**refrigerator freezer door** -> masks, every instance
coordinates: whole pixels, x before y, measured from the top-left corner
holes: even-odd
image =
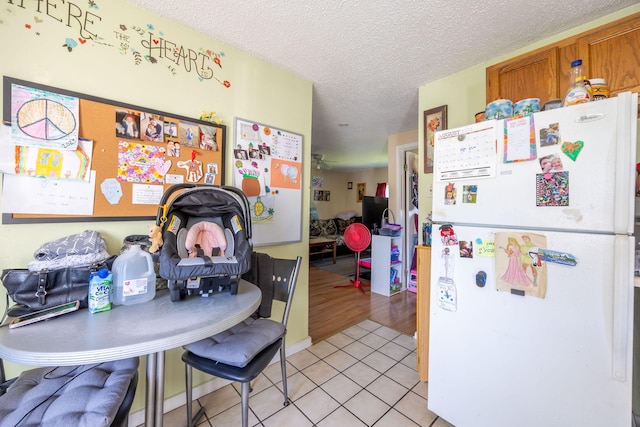
[[[433,221],[444,222],[505,226],[628,234],[633,234],[635,171],[635,163],[637,94],[627,92],[611,99],[533,114],[536,151],[533,160],[504,163],[504,121],[496,121],[496,157],[494,178],[443,179],[434,173],[433,198]],[[545,189],[540,159],[551,155],[559,157],[567,185],[559,190],[568,196],[568,206],[540,206],[539,192]],[[447,144],[442,144],[440,150],[458,145],[464,150],[465,141],[458,143],[451,136],[453,130],[438,132]],[[557,144],[547,142],[541,135],[547,135],[550,129],[558,130]],[[472,165],[474,159],[466,159],[459,166]],[[446,198],[454,189],[455,201]],[[436,146],[436,163],[440,152]],[[459,165],[451,160],[452,167]]]
[[[634,242],[632,237],[579,233],[545,232],[520,229],[511,230],[455,226],[454,231],[458,245],[444,247],[441,239],[434,237],[432,251],[428,408],[457,427],[521,426],[525,427],[608,426],[631,426],[631,402],[633,283],[631,256]],[[497,290],[497,278],[505,276],[505,265],[490,254],[496,232],[509,234],[522,245],[526,234],[544,235],[547,253],[535,262],[546,263],[546,291],[544,298],[525,296]],[[455,288],[455,300],[442,305],[444,284]],[[473,258],[460,257],[460,241],[466,248],[462,255],[468,255],[470,241]],[[567,254],[554,259],[549,253]],[[565,259],[576,259],[576,264],[565,263]],[[533,279],[530,269],[524,273]],[[545,253],[534,249],[530,253]]]

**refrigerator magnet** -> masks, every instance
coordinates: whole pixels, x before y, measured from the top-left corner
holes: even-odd
[[[570,192],[569,183],[569,173],[565,171],[563,172],[553,172],[536,174],[536,206],[540,207],[545,206],[569,206],[569,196]]]
[[[456,203],[457,189],[456,189],[454,184],[453,183],[449,183],[445,188],[445,195],[444,193],[445,200],[444,204],[447,205],[455,205]]]
[[[443,224],[439,229],[442,242],[444,246],[455,246],[459,243],[455,232],[451,224]]]
[[[471,203],[475,204],[477,200],[477,185],[463,185],[463,195],[462,202],[465,203]]]
[[[539,248],[537,254],[538,260],[568,266],[577,266],[577,261],[575,256],[569,253]]]
[[[573,142],[564,141],[561,147],[561,151],[571,159],[571,160],[576,161],[577,158],[584,146],[584,142],[580,140]]]

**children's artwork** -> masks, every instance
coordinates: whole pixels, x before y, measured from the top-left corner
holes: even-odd
[[[12,139],[14,144],[21,145],[43,147],[60,150],[75,150],[78,143],[79,101],[77,97],[66,96],[43,90],[12,84],[11,97],[11,109]]]
[[[439,308],[449,311],[457,312],[457,293],[455,284],[451,278],[440,277],[438,281],[438,301],[437,303]]]
[[[299,241],[302,235],[302,225],[299,210],[302,204],[302,135],[265,125],[236,118],[235,123],[235,131],[236,139],[234,144],[233,179],[234,186],[241,189],[249,199],[252,206],[252,221],[255,226],[253,230],[254,245]],[[322,192],[322,200],[327,200],[329,193]]]
[[[278,188],[284,188],[301,189],[301,163],[271,158],[271,186]]]
[[[164,158],[165,152],[164,147],[150,145],[125,141],[119,141],[118,146],[118,180],[122,182],[154,184],[164,184],[164,176],[167,172],[171,164],[166,162]]]
[[[569,195],[570,191],[569,186],[569,172],[552,172],[536,174],[536,206],[569,206]]]
[[[140,139],[140,116],[139,112],[122,110],[116,110],[115,124],[116,132],[116,137],[130,139]]]
[[[534,119],[531,114],[526,116],[520,116],[516,118],[506,118],[504,124],[504,163],[532,160],[537,157],[537,151],[535,133]]]
[[[584,142],[580,140],[573,142],[567,142],[569,141],[563,142],[561,147],[561,151],[571,159],[571,160],[576,161],[577,158],[584,146]]]
[[[248,197],[251,214],[251,220],[253,224],[262,224],[273,223],[273,217],[275,212],[275,208],[274,206],[276,198],[275,196],[268,195],[264,196]]]
[[[93,215],[94,207],[96,171],[91,171],[89,182],[67,180],[65,181],[44,178],[36,179],[30,177],[15,175],[4,175],[3,180],[2,209],[3,213],[39,214],[46,215],[54,214],[67,215]]]
[[[540,255],[547,248],[547,240],[546,236],[534,233],[496,232],[494,240],[496,249],[495,254],[496,264],[497,290],[541,298],[545,297],[547,285],[547,268]]]
[[[247,197],[253,197],[267,194],[264,178],[264,174],[258,169],[255,166],[252,162],[236,160],[235,165],[236,167],[234,181],[242,190]]]
[[[120,183],[117,179],[111,178],[106,178],[100,185],[100,189],[103,195],[111,205],[115,205],[119,203],[123,193],[122,188]]]
[[[261,139],[259,129],[259,125],[251,123],[240,123],[240,127],[241,139],[247,142],[260,143]]]
[[[163,142],[164,138],[163,123],[164,125],[163,117],[155,114],[145,113],[141,113],[141,128],[145,131],[142,135],[142,139],[146,141],[159,142]]]
[[[33,177],[48,178],[63,180],[77,180],[89,182],[93,147],[93,142],[81,138],[75,150],[65,150],[35,146],[21,146],[13,144],[10,126],[0,126],[0,172],[9,174],[24,175]]]
[[[195,159],[188,161],[178,161],[176,165],[180,168],[185,169],[186,181],[191,183],[195,183],[201,180],[203,176],[202,162]]]

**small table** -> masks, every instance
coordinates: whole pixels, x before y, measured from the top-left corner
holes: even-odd
[[[309,241],[310,256],[316,254],[333,253],[333,264],[336,264],[336,252],[337,244],[336,240],[325,238],[310,238]],[[311,249],[316,247],[320,247],[322,249],[311,252]]]
[[[65,366],[96,363],[147,355],[145,415],[145,426],[162,426],[163,420],[164,386],[164,351],[191,343],[223,331],[247,318],[258,308],[261,300],[261,291],[251,283],[241,280],[237,296],[226,292],[215,293],[209,297],[191,296],[182,301],[172,302],[168,290],[158,291],[154,299],[148,302],[129,306],[117,306],[109,311],[93,314],[86,310],[66,314],[60,317],[15,329],[10,329],[5,326],[0,328],[0,357],[11,362],[35,366]]]

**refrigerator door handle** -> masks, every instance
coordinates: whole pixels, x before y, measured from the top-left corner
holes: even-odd
[[[636,159],[637,124],[635,119],[638,114],[637,104],[638,100],[638,93],[624,92],[618,95],[618,106],[616,144],[615,174],[614,211],[614,233],[631,235],[634,231],[634,223],[635,207],[633,194],[635,193],[635,180],[634,161],[629,159]]]
[[[627,369],[629,353],[630,337],[630,317],[632,300],[631,298],[633,286],[633,270],[630,266],[634,265],[634,241],[633,237],[621,235],[616,235],[615,240],[615,258],[613,292],[612,366],[612,375],[613,379],[624,382],[627,376]]]

